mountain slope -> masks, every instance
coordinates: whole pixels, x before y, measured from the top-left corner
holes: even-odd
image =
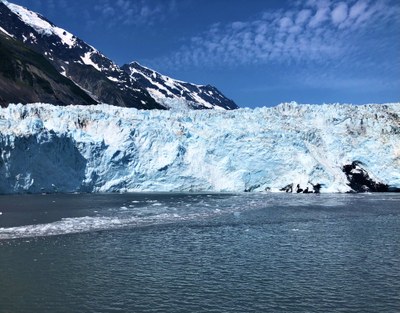
[[[10,103],[16,103],[20,102],[24,103],[44,101],[59,105],[72,104],[77,104],[86,105],[97,103],[89,95],[77,86],[70,80],[60,74],[47,59],[40,54],[28,48],[24,45],[11,37],[0,30],[0,106],[5,106]]]
[[[45,56],[59,72],[72,80],[78,85],[89,92],[96,100],[118,106],[131,107],[146,109],[165,109],[156,102],[145,89],[133,82],[127,86],[122,82],[131,80],[128,75],[109,59],[94,48],[65,30],[56,26],[40,15],[18,5],[3,1],[0,5],[0,27],[19,40],[37,52]]]
[[[179,101],[185,106],[193,108],[217,108],[232,109],[237,108],[236,104],[221,94],[216,88],[209,86],[200,86],[168,79],[157,73],[157,79],[152,81],[147,73],[152,72],[151,76],[155,72],[148,69],[132,63],[121,68],[96,49],[62,28],[58,27],[39,14],[7,1],[0,0],[0,28],[47,58],[59,72],[73,81],[97,101],[119,106],[143,109],[163,109],[171,107],[171,99]],[[132,71],[136,67],[136,72]]]
[[[175,111],[156,110],[145,112],[128,108],[118,108],[106,105],[58,107],[46,104],[12,105],[0,111],[0,193],[56,191],[65,192],[81,191],[89,192],[136,191],[279,191],[319,190],[325,192],[392,190],[400,189],[400,104],[354,106],[350,105],[298,105],[290,102],[273,108],[241,109],[230,111],[209,110]]]
[[[227,98],[217,89],[210,85],[197,85],[186,82],[176,80],[143,66],[136,62],[132,62],[132,63],[122,66],[122,69],[129,74],[132,79],[148,90],[152,97],[158,101],[169,107],[173,106],[181,102],[185,102],[189,107],[196,109],[238,109],[237,105],[231,100]]]

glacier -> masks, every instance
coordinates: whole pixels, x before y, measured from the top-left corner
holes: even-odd
[[[276,192],[291,184],[300,186],[304,189],[312,184],[322,184],[321,192],[347,192],[351,190],[342,167],[355,161],[363,164],[363,168],[374,180],[400,189],[400,103],[358,105],[336,104],[311,105],[292,102],[272,107],[249,109],[244,108],[231,111],[208,110],[196,111],[177,108],[169,111],[155,110],[149,111],[117,107],[104,104],[89,106],[72,106],[62,107],[39,103],[25,105],[13,104],[0,109],[0,193],[83,192],[194,191],[237,192],[249,191]]]

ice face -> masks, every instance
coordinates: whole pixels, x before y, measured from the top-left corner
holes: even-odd
[[[354,161],[360,161],[369,175],[377,181],[400,188],[400,104],[370,105],[357,106],[349,105],[300,105],[296,103],[287,103],[272,108],[242,109],[231,111],[191,111],[187,110],[157,111],[143,111],[106,105],[57,107],[47,104],[12,105],[0,111],[0,193],[28,192],[81,191],[97,192],[130,191],[276,191],[291,184],[305,188],[311,184],[322,184],[321,192],[345,192],[350,190],[347,178],[341,167]]]

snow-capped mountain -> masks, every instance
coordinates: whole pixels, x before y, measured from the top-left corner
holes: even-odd
[[[46,57],[60,73],[69,78],[80,87],[88,92],[95,100],[119,106],[151,109],[164,107],[155,102],[146,90],[134,83],[126,87],[122,81],[129,80],[128,76],[115,64],[97,50],[72,34],[65,30],[56,26],[42,16],[21,6],[4,1],[0,5],[0,27],[15,38]],[[120,76],[127,76],[120,80]]]
[[[165,94],[166,102],[162,97],[154,96],[155,87],[151,86],[150,91],[146,90],[149,84],[142,79],[138,80],[132,73],[121,68],[95,48],[91,46],[69,32],[55,25],[42,16],[23,7],[4,0],[0,0],[0,31],[22,42],[32,49],[46,57],[61,74],[70,79],[77,85],[84,90],[96,101],[124,107],[133,107],[143,109],[163,109],[168,108],[169,95]],[[197,88],[191,88],[192,84],[187,84],[187,91],[181,99],[188,99],[188,105],[198,108],[212,108],[220,106],[227,108],[237,108],[237,106],[212,87],[206,87],[213,90],[214,97],[209,93],[205,96],[197,96],[200,92]],[[169,86],[158,86],[160,90],[169,89]],[[193,90],[193,95],[190,95],[190,90]]]
[[[126,71],[134,81],[138,83],[148,91],[155,100],[168,107],[173,107],[182,103],[183,103],[195,109],[238,109],[237,105],[231,100],[225,97],[219,90],[212,86],[208,85],[197,85],[173,79],[141,65],[137,62],[133,62],[128,65],[125,65],[121,68]]]
[[[72,106],[62,107],[45,104],[11,105],[0,110],[0,193],[37,192],[52,192],[169,191],[279,191],[288,192],[311,191],[332,192],[363,191],[386,191],[400,189],[400,103],[381,105],[299,105],[295,103],[287,103],[273,108],[241,109],[231,111],[207,110],[167,111],[163,110],[143,111],[130,108],[119,108],[102,104],[95,106]]]

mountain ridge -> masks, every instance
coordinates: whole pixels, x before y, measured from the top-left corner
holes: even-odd
[[[138,82],[147,89],[154,99],[159,100],[167,106],[173,105],[173,101],[187,101],[188,105],[194,109],[205,108],[210,109],[215,108],[232,109],[236,109],[237,105],[232,100],[225,97],[216,87],[209,85],[202,85],[184,82],[184,81],[174,79],[168,76],[162,74],[140,64],[136,60],[121,67],[134,80]]]
[[[151,79],[143,74],[140,80],[131,73],[118,65],[95,48],[66,30],[57,26],[41,15],[21,6],[5,1],[0,1],[0,30],[20,41],[35,51],[45,56],[59,72],[72,81],[82,89],[88,92],[89,96],[100,102],[123,107],[132,107],[140,109],[168,109],[169,94],[165,93],[164,97],[155,97],[153,85],[149,93],[148,86]],[[185,90],[183,97],[174,97],[190,108],[205,109],[217,108],[230,109],[238,108],[234,102],[223,95],[214,87],[215,96],[199,96],[198,85],[186,83],[190,90]],[[168,86],[163,85],[160,90],[168,90]]]

